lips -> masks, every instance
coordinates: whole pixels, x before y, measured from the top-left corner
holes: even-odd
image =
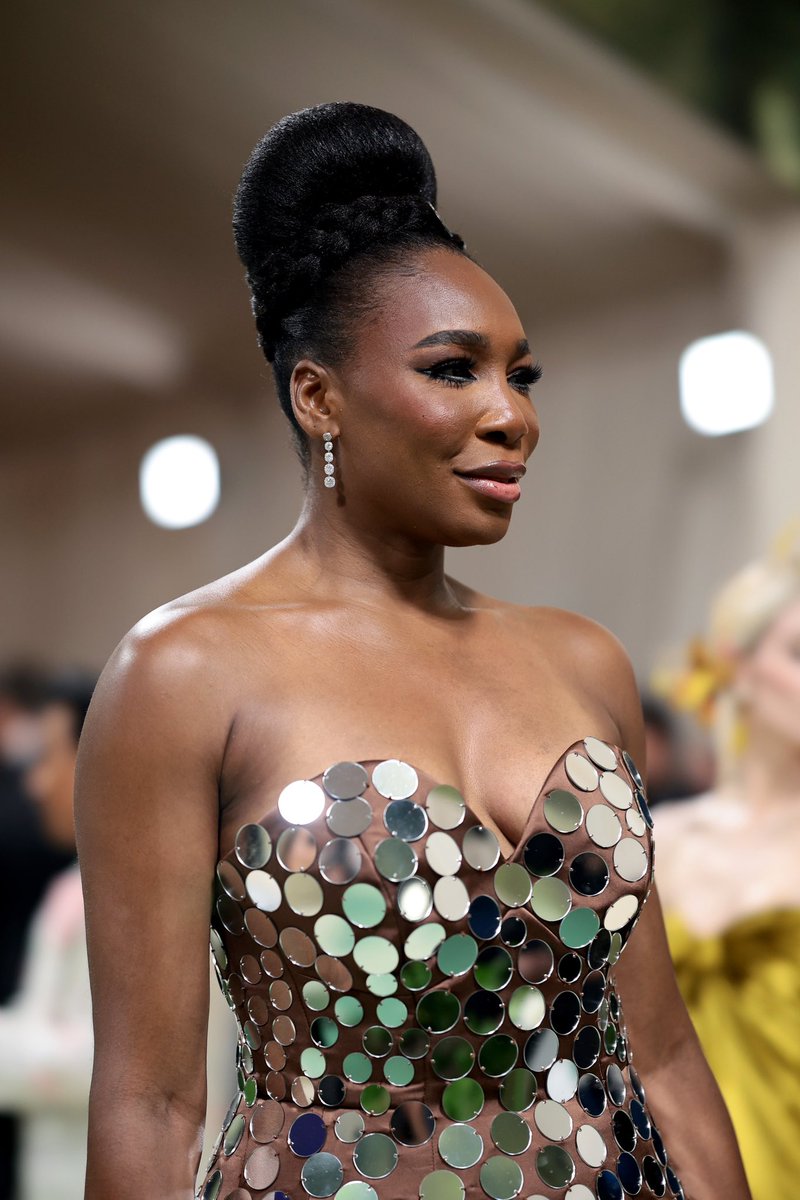
[[[456,470],[455,473],[465,478],[486,479],[504,483],[517,483],[526,472],[525,464],[503,460],[488,463],[466,470]]]
[[[489,463],[463,471],[457,470],[454,473],[463,480],[468,487],[492,499],[511,504],[520,498],[519,480],[526,472],[525,464],[503,460]]]

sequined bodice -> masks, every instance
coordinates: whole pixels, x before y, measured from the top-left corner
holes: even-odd
[[[233,849],[219,862],[211,940],[219,981],[239,1027],[239,1086],[199,1194],[206,1200],[319,1197],[358,1200],[565,1197],[569,1200],[621,1200],[625,1194],[684,1195],[647,1108],[644,1086],[634,1069],[613,968],[635,926],[652,879],[652,825],[639,772],[625,751],[589,736],[564,751],[535,799],[520,843],[507,858],[456,789],[397,759],[336,762],[317,778],[287,783],[262,820],[239,828]]]

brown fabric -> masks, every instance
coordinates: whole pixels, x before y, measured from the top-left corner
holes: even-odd
[[[301,1053],[313,1044],[310,1028],[317,1015],[335,1019],[335,990],[323,1013],[310,1011],[303,1002],[302,985],[320,977],[315,966],[299,967],[288,960],[279,943],[265,949],[247,931],[231,934],[215,909],[213,921],[228,960],[221,974],[239,1025],[254,1043],[252,1073],[257,1085],[257,1099],[240,1095],[225,1122],[229,1132],[238,1115],[245,1116],[245,1133],[229,1155],[219,1147],[199,1194],[204,1197],[263,1197],[278,1189],[294,1200],[307,1194],[300,1177],[306,1159],[295,1155],[286,1143],[293,1121],[307,1112],[321,1115],[327,1130],[323,1150],[341,1161],[344,1179],[368,1182],[381,1200],[419,1196],[421,1183],[430,1172],[447,1170],[460,1179],[467,1197],[485,1197],[481,1168],[495,1156],[520,1166],[524,1181],[518,1192],[509,1182],[508,1195],[563,1197],[567,1185],[551,1186],[542,1177],[548,1161],[539,1157],[545,1147],[559,1145],[575,1164],[569,1200],[622,1196],[617,1177],[621,1149],[613,1121],[624,1144],[627,1130],[639,1123],[631,1158],[619,1167],[623,1174],[647,1162],[643,1195],[680,1195],[678,1180],[666,1181],[666,1154],[657,1135],[647,1137],[647,1115],[638,1108],[643,1089],[631,1067],[624,1018],[608,962],[600,966],[603,1001],[599,1012],[581,1007],[577,1029],[558,1035],[558,1058],[572,1061],[575,1039],[588,1026],[599,1030],[602,1044],[598,1061],[577,1071],[582,1080],[593,1074],[601,1083],[602,1114],[590,1115],[577,1094],[563,1103],[572,1120],[571,1134],[558,1144],[541,1133],[535,1120],[539,1105],[547,1098],[548,1069],[536,1070],[536,1101],[519,1115],[531,1130],[530,1147],[521,1154],[505,1156],[493,1141],[492,1122],[505,1108],[501,1100],[502,1078],[489,1078],[476,1058],[487,1038],[470,1031],[463,1021],[464,1004],[479,988],[473,968],[453,979],[438,969],[436,952],[428,961],[433,979],[424,991],[409,991],[399,979],[405,940],[415,927],[397,912],[397,886],[375,869],[375,848],[389,835],[383,817],[390,802],[370,783],[363,795],[373,809],[370,827],[355,840],[362,854],[355,882],[372,883],[386,898],[386,916],[376,928],[354,929],[356,940],[375,935],[385,938],[399,951],[397,998],[407,1004],[408,1016],[400,1027],[390,1029],[396,1056],[403,1031],[417,1026],[415,1011],[421,996],[432,989],[450,991],[460,1001],[460,1014],[453,1028],[430,1036],[430,1051],[414,1064],[415,1078],[405,1087],[390,1087],[390,1107],[382,1116],[364,1116],[365,1133],[381,1132],[390,1136],[398,1151],[397,1167],[384,1179],[365,1179],[353,1163],[354,1146],[338,1140],[333,1125],[342,1111],[359,1110],[363,1086],[346,1080],[342,1064],[347,1054],[363,1051],[362,1036],[367,1027],[379,1024],[380,997],[373,995],[351,952],[340,959],[353,978],[351,991],[363,1005],[364,1017],[354,1029],[338,1024],[338,1041],[324,1053],[326,1074],[344,1080],[347,1094],[339,1107],[326,1109],[315,1096],[309,1108],[291,1102],[291,1083],[302,1074]],[[560,940],[560,920],[544,920],[532,911],[531,902],[513,909],[497,900],[494,875],[504,861],[525,865],[525,850],[534,836],[546,833],[561,840],[566,858],[554,877],[567,885],[573,908],[593,909],[600,921],[595,954],[609,941],[602,924],[611,905],[625,895],[636,896],[638,912],[619,930],[622,947],[633,929],[651,883],[652,831],[641,816],[647,806],[618,746],[613,748],[618,764],[615,773],[634,793],[630,811],[610,803],[601,789],[581,790],[566,773],[567,757],[578,753],[589,763],[584,742],[576,742],[560,756],[532,807],[523,836],[509,858],[487,871],[475,870],[464,858],[457,873],[472,899],[482,894],[496,898],[502,917],[519,915],[527,926],[526,939],[542,939],[553,951],[555,967],[547,980],[538,984],[547,1005],[539,1029],[550,1029],[555,998],[565,991],[581,997],[591,945],[573,951]],[[443,1161],[438,1148],[441,1132],[454,1123],[441,1106],[447,1083],[435,1071],[432,1057],[438,1043],[450,1036],[465,1038],[477,1055],[469,1075],[480,1083],[486,1097],[482,1112],[469,1123],[483,1138],[483,1153],[475,1166],[458,1170]],[[278,860],[276,845],[287,824],[273,796],[260,823],[272,837],[271,855],[263,868],[281,887],[281,906],[268,914],[278,935],[287,928],[301,929],[315,944],[315,923],[323,913],[341,914],[345,886],[327,882],[319,872],[318,856],[306,871],[320,882],[323,900],[320,912],[303,917],[293,912],[283,892],[288,875]],[[601,848],[587,832],[586,813],[601,804],[619,819],[622,838],[639,843],[646,853],[646,870],[639,882],[626,882],[615,869],[615,847]],[[514,990],[529,983],[519,971],[520,947],[507,946],[499,936],[477,942],[479,952],[490,946],[507,949],[515,968],[510,982],[497,992],[506,1010],[497,1034],[508,1035],[517,1046],[515,1068],[525,1068],[525,1048],[533,1031],[513,1025],[507,1007]],[[428,1143],[413,1148],[398,1144],[392,1134],[391,1118],[397,1107],[409,1101],[423,1101],[435,1117],[435,1131]],[[284,1090],[281,1131],[268,1144],[277,1155],[275,1176],[266,1187],[255,1187],[259,1159],[271,1157],[251,1134],[251,1126],[277,1112],[267,1093],[268,1080],[275,1097]],[[578,854],[600,855],[608,869],[608,884],[598,895],[582,895],[570,882],[570,866]],[[556,788],[576,795],[583,811],[578,829],[560,833],[547,821],[546,798]],[[266,949],[266,963],[290,988],[291,1002],[284,1014],[276,1011],[270,997],[271,977],[249,984],[242,979],[242,958],[251,955],[245,974]],[[290,1016],[296,1031],[281,1071],[270,1074],[263,1055],[272,1038],[271,1021]],[[576,1146],[576,1133],[584,1125],[600,1133],[607,1151],[602,1165],[588,1165]],[[410,843],[418,858],[417,875],[434,888],[440,877],[426,859],[425,845],[438,828],[430,821],[424,836]],[[580,977],[571,983],[559,979],[558,962],[567,952],[579,955]],[[444,920],[434,908],[425,921],[443,924],[447,936],[470,933],[469,919]],[[315,837],[318,853],[334,836],[326,822],[326,811],[306,827]],[[478,819],[467,807],[461,824],[447,832],[460,847]],[[411,798],[425,808],[426,797],[436,782],[417,768],[418,787]],[[233,926],[230,891],[238,886],[229,871],[228,895],[218,886],[222,912]],[[230,849],[222,861],[236,868],[246,888],[248,870]],[[371,1082],[386,1085],[383,1058],[373,1058]],[[625,1099],[606,1082],[609,1067],[624,1083]],[[245,915],[254,907],[249,896],[237,903]],[[371,780],[376,760],[361,762]],[[249,1066],[246,1055],[240,1081],[245,1082]],[[540,878],[526,867],[532,886]],[[267,1021],[256,1027],[251,1012]],[[438,1195],[429,1182],[427,1195]]]

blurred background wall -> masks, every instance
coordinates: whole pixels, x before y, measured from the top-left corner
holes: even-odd
[[[2,54],[12,102],[4,106],[9,165],[4,182],[0,350],[5,388],[0,446],[0,538],[4,584],[0,592],[0,659],[27,654],[99,667],[127,628],[146,611],[254,557],[290,530],[300,501],[299,474],[255,339],[245,287],[230,235],[231,195],[246,155],[266,127],[287,111],[327,99],[355,99],[395,110],[419,130],[438,164],[441,213],[512,295],[546,374],[536,394],[543,432],[509,536],[495,548],[452,552],[450,572],[510,599],[576,608],[607,624],[625,642],[641,675],[662,645],[682,640],[702,622],[706,597],[718,580],[757,550],[800,504],[794,456],[800,430],[794,276],[800,261],[800,205],[796,194],[747,149],[580,26],[530,0],[297,0],[293,2],[173,0],[157,5],[30,0],[14,12]],[[681,350],[695,338],[740,326],[761,335],[774,357],[777,401],[771,420],[757,429],[719,438],[701,437],[686,426],[678,409],[677,364]],[[208,437],[222,460],[222,501],[211,519],[191,529],[169,532],[150,523],[139,506],[137,473],[142,453],[160,437],[187,432]]]

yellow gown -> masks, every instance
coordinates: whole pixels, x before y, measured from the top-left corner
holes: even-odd
[[[736,1132],[754,1200],[795,1200],[800,1194],[800,909],[766,911],[742,920],[716,936],[697,936],[676,913],[667,913],[666,924],[678,981],[707,1058],[725,1098]]]

